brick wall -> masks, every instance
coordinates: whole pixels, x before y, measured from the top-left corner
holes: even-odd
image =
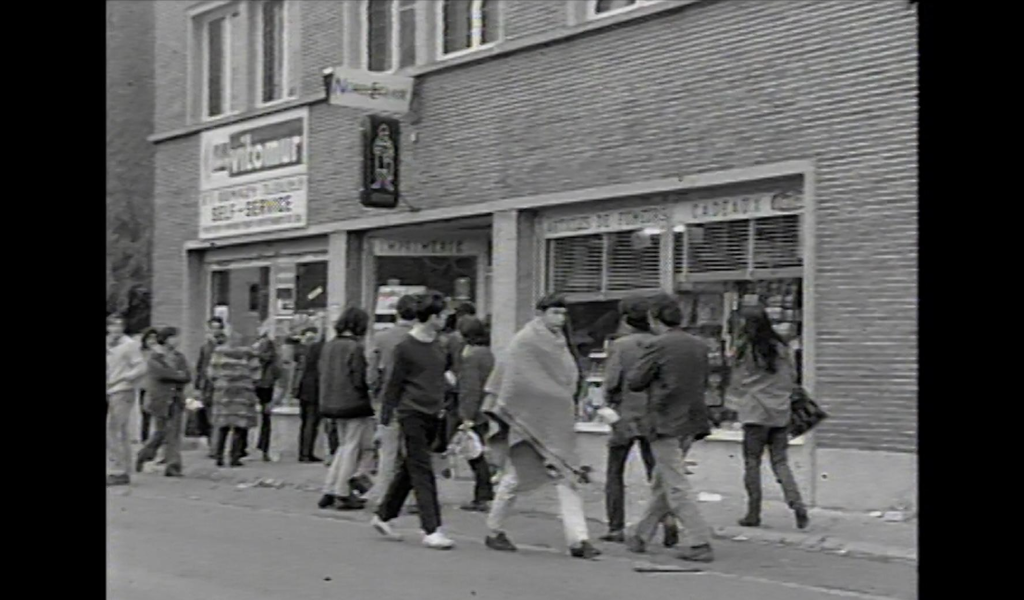
[[[913,451],[916,443],[917,177],[916,14],[904,0],[844,0],[779,2],[706,0],[674,12],[604,30],[566,42],[423,76],[419,86],[421,120],[404,124],[403,189],[411,203],[425,209],[527,195],[652,179],[794,159],[815,158],[817,165],[817,392],[833,416],[819,435],[822,446]],[[358,112],[320,104],[311,109],[310,224],[324,223],[376,213],[358,206]],[[177,192],[161,201],[167,213],[189,212],[189,228],[165,242],[175,244],[195,235],[195,184],[183,170],[172,182]],[[544,26],[527,18],[566,20],[564,8],[543,10],[510,3],[506,13],[520,31]],[[310,44],[304,51],[304,82],[314,82],[331,50]],[[177,142],[161,146],[160,154],[178,154],[186,172],[198,164],[194,151]],[[419,135],[415,145],[407,137],[413,130]]]

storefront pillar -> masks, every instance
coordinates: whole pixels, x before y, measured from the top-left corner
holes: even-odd
[[[520,328],[532,317],[537,285],[536,250],[533,214],[512,210],[493,214],[492,237],[492,311],[491,336],[493,349],[500,354]]]
[[[180,329],[182,333],[182,348],[188,357],[197,357],[203,342],[206,322],[210,315],[206,314],[209,304],[208,275],[203,260],[203,253],[199,251],[184,251],[185,274],[183,294],[184,302],[181,319]]]
[[[362,297],[363,262],[362,257],[362,235],[344,231],[331,233],[328,239],[328,312],[327,337],[333,338],[333,325],[346,307],[360,304]],[[372,313],[372,307],[363,307]]]

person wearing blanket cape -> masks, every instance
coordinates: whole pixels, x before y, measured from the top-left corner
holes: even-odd
[[[487,520],[491,534],[484,539],[487,547],[501,551],[515,551],[516,547],[507,538],[504,526],[519,492],[527,492],[549,483],[556,485],[567,543],[573,557],[591,559],[602,553],[590,543],[582,499],[575,488],[574,478],[585,478],[586,469],[580,464],[576,449],[574,426],[574,397],[578,386],[579,370],[564,334],[567,312],[564,297],[549,294],[536,304],[538,316],[518,331],[485,385],[486,398],[481,411],[495,421],[489,436],[489,444],[498,446],[507,457],[506,468],[497,488]]]

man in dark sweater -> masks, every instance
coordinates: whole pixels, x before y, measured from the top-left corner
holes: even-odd
[[[653,439],[650,444],[655,463],[651,497],[642,517],[626,540],[630,551],[643,552],[661,520],[672,513],[683,522],[686,534],[677,557],[684,560],[710,562],[714,559],[710,543],[711,531],[701,514],[686,476],[681,441],[691,436],[700,438],[707,433],[707,410],[704,401],[709,369],[707,345],[700,339],[680,329],[682,315],[678,300],[666,294],[660,294],[650,301],[651,330],[658,336],[648,343],[643,355],[626,376],[627,387],[633,392],[649,391],[648,413],[653,425]]]
[[[380,424],[386,427],[393,419],[397,420],[406,451],[395,476],[371,522],[377,531],[390,539],[401,539],[388,523],[398,515],[410,491],[415,491],[424,538],[424,546],[436,549],[450,549],[455,544],[441,532],[441,514],[432,462],[431,448],[442,426],[439,416],[444,404],[447,358],[438,336],[444,325],[445,301],[439,293],[433,292],[417,297],[416,322],[409,334],[395,347],[389,371],[385,378]]]

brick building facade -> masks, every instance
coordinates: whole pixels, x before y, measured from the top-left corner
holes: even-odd
[[[373,308],[379,287],[396,278],[406,285],[420,265],[468,283],[472,299],[491,317],[498,350],[532,314],[532,302],[542,291],[567,288],[582,305],[606,306],[627,293],[665,289],[678,293],[701,318],[717,319],[746,294],[798,296],[778,312],[800,322],[804,383],[833,416],[806,442],[807,484],[819,506],[916,503],[917,361],[917,14],[904,0],[749,1],[745,0],[565,1],[496,0],[465,2],[470,16],[466,37],[442,42],[447,3],[416,0],[396,3],[390,18],[415,28],[396,35],[389,56],[415,56],[415,63],[397,70],[416,79],[411,111],[401,117],[402,206],[390,211],[360,206],[363,110],[327,104],[322,71],[331,67],[364,68],[375,54],[363,2],[288,2],[267,9],[262,2],[156,2],[156,48],[154,322],[181,324],[190,350],[197,347],[205,317],[221,302],[234,321],[276,319],[309,305],[331,317],[352,302]],[[299,119],[308,130],[301,137],[306,159],[296,177],[305,190],[305,218],[299,227],[201,240],[199,233],[204,141],[277,117]],[[219,48],[230,67],[211,95],[209,48]],[[319,291],[294,280],[321,262],[327,279]],[[211,20],[223,16],[227,33],[209,34]],[[848,491],[875,488],[869,499],[850,500]],[[480,46],[444,54],[445,44]],[[223,103],[223,115],[209,120],[210,106]],[[286,33],[276,36],[266,26],[273,18]],[[268,76],[266,63],[284,65]]]

